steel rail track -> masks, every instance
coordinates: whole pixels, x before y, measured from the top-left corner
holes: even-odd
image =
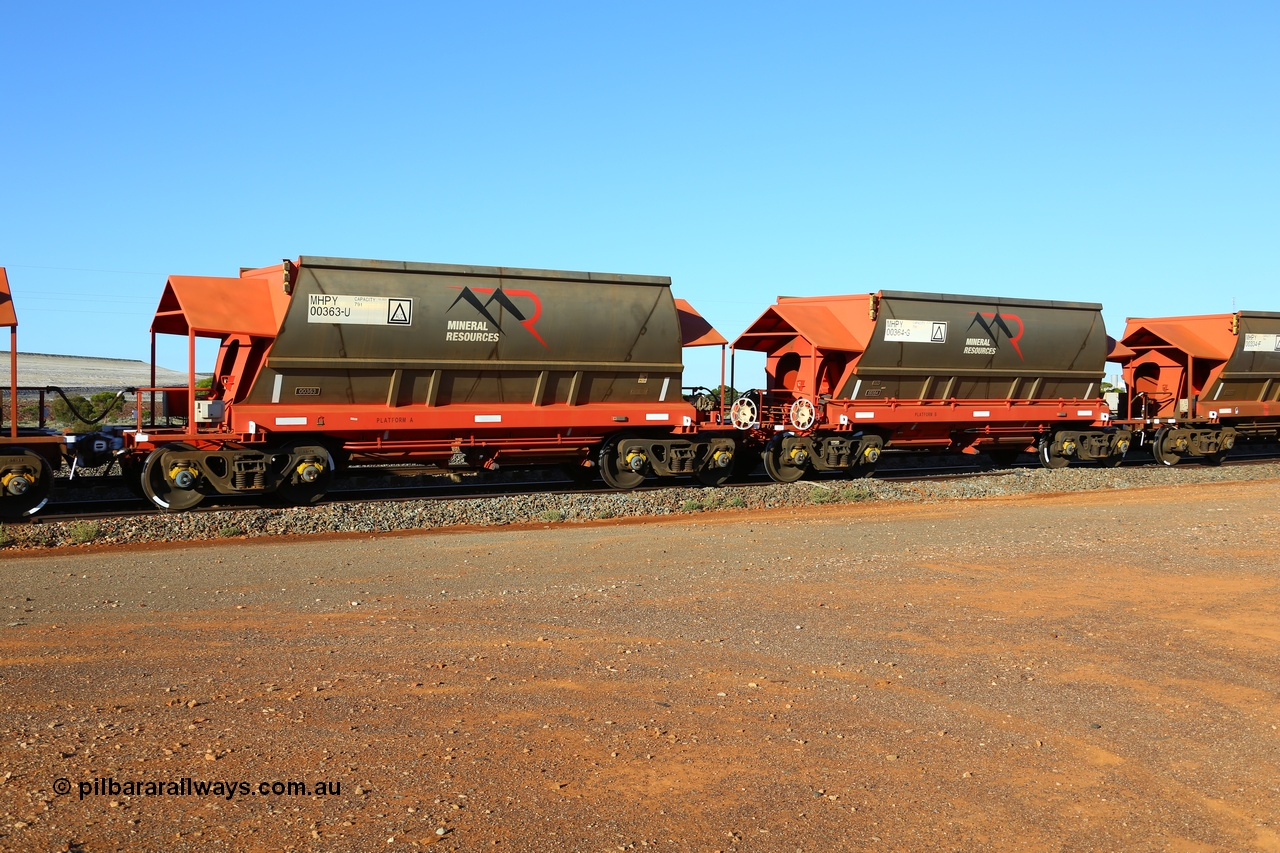
[[[582,486],[566,479],[498,484],[419,483],[397,486],[342,486],[331,489],[321,505],[342,502],[401,502],[420,500],[492,499],[525,495],[551,494],[562,495],[593,495],[626,494],[605,486]],[[100,499],[65,500],[50,504],[49,510],[27,520],[34,524],[149,516],[166,514],[141,498],[106,498]],[[1039,469],[1039,462],[1029,461],[1002,468],[984,466],[888,467],[876,471],[870,479],[892,482],[931,482],[1007,475],[1028,469]],[[246,497],[214,495],[189,513],[283,508],[282,504]],[[1275,462],[1280,455],[1268,453],[1229,457],[1222,466],[1247,466]],[[669,488],[697,488],[695,481],[655,481],[639,486],[631,492],[651,492]],[[744,480],[725,483],[721,488],[749,488],[773,484],[766,476],[756,473]],[[835,482],[857,482],[835,474],[810,477],[798,482],[819,485]],[[1146,458],[1123,462],[1122,468],[1165,467]],[[1182,465],[1195,465],[1193,459]],[[1081,465],[1076,468],[1097,468]]]

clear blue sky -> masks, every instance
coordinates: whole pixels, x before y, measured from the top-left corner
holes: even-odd
[[[1280,309],[1280,5],[1274,2],[866,3],[46,3],[0,2],[0,257],[16,294],[22,350],[147,359],[150,319],[168,274],[225,275],[305,254],[671,275],[675,289],[732,339],[776,297],[902,289],[1103,302],[1113,336],[1128,316]],[[693,359],[685,381],[713,382],[712,360]],[[162,349],[161,364],[184,367],[184,346]]]

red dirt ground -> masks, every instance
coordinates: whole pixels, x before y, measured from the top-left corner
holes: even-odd
[[[555,525],[533,529],[8,556],[0,636],[0,848],[11,850],[617,850],[1280,851],[1280,573],[1276,559],[1280,482],[1256,482],[925,505],[875,504],[635,523]],[[338,784],[327,796],[271,794],[273,781]],[[182,793],[184,784],[229,782],[232,795]],[[142,792],[112,794],[106,781],[141,783]]]

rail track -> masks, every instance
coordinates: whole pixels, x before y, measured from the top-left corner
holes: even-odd
[[[403,502],[421,500],[491,499],[527,495],[605,495],[618,493],[604,484],[584,486],[565,477],[497,482],[452,482],[446,473],[410,466],[400,469],[355,469],[331,488],[323,502]],[[65,490],[63,498],[26,522],[35,524],[167,515],[142,498],[122,495],[76,498],[73,490]],[[1003,476],[1041,467],[1030,453],[1025,460],[999,469],[983,463],[928,466],[888,463],[870,479],[894,483],[929,482]],[[280,509],[285,504],[242,497],[214,495],[190,512],[194,514],[235,510]],[[1280,448],[1234,456],[1221,463],[1225,466],[1243,466],[1270,463],[1280,458]],[[726,483],[719,488],[729,490],[757,488],[773,482],[760,470],[743,480]],[[643,493],[695,486],[696,482],[653,480],[631,491]],[[94,492],[128,492],[122,477],[98,478]],[[1121,468],[1163,467],[1146,456],[1126,461]],[[849,481],[837,476],[817,476],[804,481],[815,485]],[[362,484],[374,470],[378,471],[378,484]],[[1190,461],[1182,463],[1188,468],[1208,465],[1203,462]],[[407,481],[397,484],[395,478]]]

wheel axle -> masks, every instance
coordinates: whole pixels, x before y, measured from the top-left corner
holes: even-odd
[[[319,479],[322,474],[324,469],[319,464],[314,461],[306,461],[301,464],[296,469],[298,476],[301,481],[309,484],[314,483]]]
[[[8,494],[17,497],[21,497],[27,493],[34,482],[23,474],[6,474],[3,481],[4,491]]]

